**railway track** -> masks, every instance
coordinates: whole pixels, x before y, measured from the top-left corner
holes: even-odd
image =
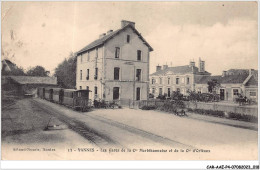
[[[108,137],[102,134],[101,134],[90,127],[89,128],[86,124],[75,119],[73,119],[65,115],[62,115],[54,111],[53,110],[53,109],[48,106],[44,105],[44,106],[37,102],[33,100],[31,100],[37,107],[43,110],[48,114],[54,116],[64,123],[72,130],[79,134],[83,137],[88,140],[93,144],[100,148],[112,147],[119,146],[123,147],[122,145],[117,142],[114,141]]]
[[[56,116],[59,119],[65,123],[73,130],[78,133],[82,136],[89,140],[96,145],[106,146],[110,145],[115,146],[120,146],[126,148],[121,144],[113,140],[109,137],[104,134],[101,134],[92,128],[88,126],[84,123],[78,120],[72,119],[71,117],[65,116],[63,113],[62,115],[53,111],[51,107],[46,105],[42,105],[36,101],[32,100],[35,104],[44,110],[45,110],[51,114]],[[162,145],[173,147],[186,148],[195,149],[195,147],[180,142],[158,135],[133,127],[119,122],[96,115],[95,116],[83,114],[90,119],[101,122],[110,126],[118,128],[137,135],[157,143],[164,144]],[[64,107],[62,106],[58,105],[60,106],[58,107]]]

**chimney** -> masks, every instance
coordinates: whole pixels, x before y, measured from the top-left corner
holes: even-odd
[[[157,65],[159,66],[156,66],[156,71],[160,71],[161,70],[161,66]]]
[[[103,33],[99,35],[99,38],[103,38],[106,34],[107,33]]]
[[[113,30],[108,30],[107,33],[107,35],[113,32]]]
[[[195,62],[194,61],[190,61],[190,65],[188,66],[192,67],[195,67]]]
[[[222,73],[222,77],[225,77],[227,75],[227,71],[223,71]]]
[[[126,25],[131,24],[135,29],[135,23],[130,21],[122,20],[121,23],[121,28],[125,27]]]
[[[167,63],[166,65],[163,65],[163,70],[167,69],[168,67]]]
[[[254,69],[249,69],[249,75],[253,75],[254,73]]]
[[[202,61],[199,57],[199,72],[205,72],[205,61]]]

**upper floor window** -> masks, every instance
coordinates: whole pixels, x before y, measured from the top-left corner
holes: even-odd
[[[179,84],[179,78],[176,78],[176,84]]]
[[[82,70],[80,70],[80,80],[82,80]]]
[[[94,79],[97,80],[98,78],[98,68],[95,68],[95,72]]]
[[[87,73],[86,80],[89,80],[89,69],[87,69]]]
[[[120,68],[116,67],[114,69],[114,80],[119,80]]]
[[[186,84],[190,84],[190,80],[189,77],[187,77]]]
[[[160,79],[160,84],[162,84],[162,78],[160,76],[159,81]]]
[[[141,69],[136,69],[136,81],[141,81]]]
[[[130,35],[127,35],[127,43],[130,43]]]
[[[137,50],[137,60],[140,61],[141,61],[142,53],[142,51],[141,50]]]
[[[121,48],[117,47],[115,49],[115,58],[119,58],[120,53],[120,49]]]
[[[155,84],[155,79],[152,79],[152,84]]]
[[[169,86],[170,82],[170,77],[168,77],[168,82],[167,80]]]

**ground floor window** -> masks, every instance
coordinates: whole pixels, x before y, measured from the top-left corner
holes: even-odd
[[[168,89],[168,97],[170,97],[171,93],[171,89],[169,87]]]
[[[155,88],[152,88],[152,92],[154,95],[155,91]]]
[[[82,86],[79,87],[81,91],[82,87]]]
[[[136,100],[140,100],[140,94],[141,92],[139,87],[137,88],[136,89]]]
[[[162,95],[162,88],[159,88],[159,95]]]
[[[238,94],[238,89],[233,89],[233,95],[238,95],[239,93]]]
[[[256,92],[255,91],[251,91],[249,92],[250,96],[256,97],[254,96],[256,96]]]
[[[97,94],[97,87],[95,85],[94,90],[96,96]]]

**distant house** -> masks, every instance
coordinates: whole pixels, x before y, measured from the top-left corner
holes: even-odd
[[[163,69],[160,65],[156,67],[156,72],[150,75],[150,93],[152,93],[156,98],[158,95],[162,95],[166,94],[169,98],[173,90],[174,91],[178,91],[183,94],[186,95],[189,90],[192,91],[195,89],[195,80],[197,76],[208,76],[211,74],[205,70],[205,61],[199,60],[199,66],[197,67],[195,66],[195,62],[191,61],[189,65],[180,66],[172,67],[168,67],[168,65],[163,65]]]
[[[134,22],[122,20],[120,29],[114,31],[110,30],[105,33],[101,34],[99,38],[77,52],[77,58],[76,89],[88,89],[92,91],[90,98],[93,100],[96,99],[103,99],[108,101],[115,100],[146,100],[148,96],[149,78],[149,67],[150,53],[153,49],[136,29]]]
[[[220,87],[216,89],[216,93],[220,95],[220,99],[223,100],[230,101],[234,101],[238,96],[238,94],[242,94],[242,95],[252,99],[253,100],[258,101],[258,72],[257,70],[249,69],[251,70],[243,69],[231,69],[227,71],[223,71],[222,75],[212,76],[205,76],[197,77],[195,80],[195,85],[196,83],[195,90],[198,92],[204,93],[208,92],[208,81],[215,80],[216,80],[220,83]]]
[[[13,94],[14,95],[18,95],[31,94],[36,95],[37,89],[37,87],[53,87],[57,86],[57,78],[55,77],[40,77],[22,76],[2,76],[1,79],[2,91]]]
[[[17,69],[17,66],[9,60],[8,59],[4,59],[3,61],[2,59],[2,68],[1,66],[2,71],[9,72],[13,70]]]

